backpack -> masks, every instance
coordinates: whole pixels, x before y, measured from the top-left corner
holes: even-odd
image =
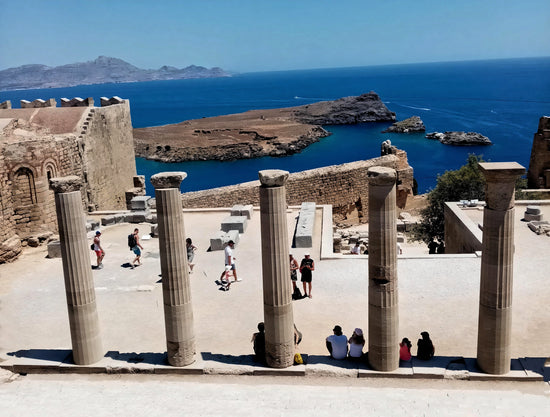
[[[134,234],[130,234],[129,236],[128,234],[128,245],[130,249],[131,249],[136,246],[136,240]]]
[[[296,287],[292,295],[292,299],[294,300],[298,300],[304,298],[299,288],[297,287]]]

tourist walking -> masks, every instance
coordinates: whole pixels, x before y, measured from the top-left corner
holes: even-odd
[[[332,358],[340,360],[346,358],[348,351],[348,341],[347,336],[343,335],[341,326],[336,325],[333,330],[334,334],[327,337],[326,340],[326,346]]]
[[[243,280],[237,278],[237,274],[235,262],[236,258],[233,255],[234,243],[231,239],[225,248],[224,253],[225,266],[230,266],[230,269],[233,273],[234,278],[234,282],[239,282]],[[225,268],[220,277],[220,280],[226,276],[226,270]]]
[[[300,265],[301,279],[302,284],[303,282],[304,297],[312,298],[312,293],[311,295],[312,287],[312,271],[314,271],[314,261],[310,257],[310,253],[305,253]],[[309,294],[306,289],[307,285],[309,288]]]
[[[423,360],[429,360],[434,356],[435,350],[434,346],[431,340],[428,332],[425,331],[421,333],[422,339],[418,339],[417,346],[418,347],[417,354],[417,358]]]
[[[194,254],[197,249],[197,248],[192,242],[191,238],[187,238],[186,241],[186,245],[187,257],[189,269],[189,273],[192,273],[194,265],[193,260],[194,258]]]
[[[128,238],[128,244],[130,248],[136,256],[134,260],[132,262],[132,270],[136,265],[136,261],[138,266],[141,265],[141,251],[143,248],[141,244],[140,245],[139,234],[139,229],[135,227],[133,234],[129,235]]]
[[[349,345],[349,357],[354,359],[358,359],[362,357],[363,353],[362,351],[365,344],[365,340],[364,338],[362,329],[356,328],[351,336],[348,341]]]
[[[96,255],[97,259],[97,269],[102,269],[103,267],[102,260],[104,259],[105,253],[101,245],[100,238],[102,233],[98,230],[95,235],[93,243],[94,243],[94,251]]]

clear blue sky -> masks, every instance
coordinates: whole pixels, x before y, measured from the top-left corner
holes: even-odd
[[[354,66],[403,63],[541,56],[550,56],[550,0],[338,0],[52,0],[0,0],[0,69],[34,63],[52,66],[91,60],[100,55],[121,58],[141,68],[158,68],[163,65],[182,67],[193,64],[210,67],[215,66],[238,72]]]

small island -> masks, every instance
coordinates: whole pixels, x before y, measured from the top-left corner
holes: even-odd
[[[370,122],[386,122],[395,120],[395,114],[387,108],[376,93],[370,92],[359,96],[347,97],[332,101],[325,101],[297,107],[263,110],[254,110],[237,114],[190,120],[170,125],[133,129],[136,156],[166,162],[179,162],[197,160],[228,160],[254,158],[265,156],[284,156],[296,153],[322,138],[331,135],[321,125],[352,124]]]
[[[493,145],[489,138],[478,133],[474,132],[450,131],[442,133],[438,132],[428,133],[425,138],[439,140],[443,144],[447,145],[460,146],[473,146],[484,145],[482,146]]]
[[[419,116],[413,116],[402,121],[396,122],[394,123],[386,129],[381,132],[383,133],[408,133],[423,132],[426,130],[423,122]]]

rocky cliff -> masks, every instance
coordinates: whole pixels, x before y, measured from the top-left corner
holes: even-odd
[[[94,60],[81,63],[76,63],[54,67],[50,67],[43,65],[25,65],[0,71],[0,90],[8,90],[65,87],[80,85],[147,81],[156,80],[166,80],[196,78],[226,77],[230,75],[218,67],[209,69],[194,65],[179,69],[174,67],[164,66],[157,70],[140,69],[120,59],[101,56]]]
[[[244,113],[185,121],[178,124],[146,128],[134,129],[134,137],[136,156],[168,162],[175,162],[193,160],[225,160],[254,158],[264,156],[282,156],[292,154],[300,151],[309,145],[330,134],[319,125],[388,121],[395,120],[395,114],[388,110],[376,93],[371,92],[357,97],[348,97],[338,100],[321,102],[303,106],[278,109],[249,111]]]
[[[402,121],[396,122],[382,132],[383,133],[405,133],[422,132],[426,130],[423,121],[417,116],[413,116],[409,118]]]

